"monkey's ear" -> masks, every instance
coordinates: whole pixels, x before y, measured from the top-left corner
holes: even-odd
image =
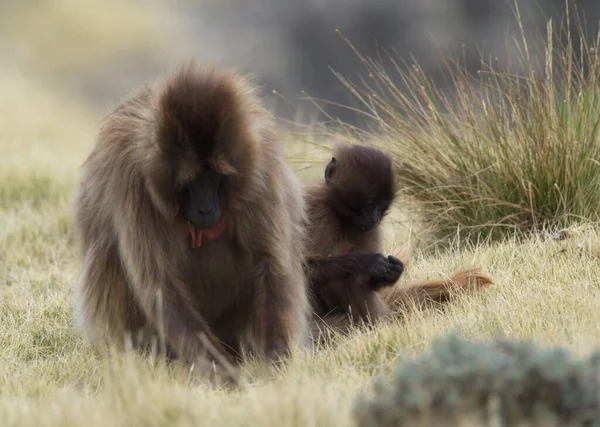
[[[337,163],[336,157],[332,157],[331,161],[328,164],[325,170],[325,181],[328,185],[334,176],[336,171]]]

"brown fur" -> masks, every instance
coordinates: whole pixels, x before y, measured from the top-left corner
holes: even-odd
[[[428,305],[432,303],[443,303],[449,301],[453,296],[475,290],[481,287],[494,284],[493,279],[481,272],[481,267],[477,267],[463,268],[456,271],[447,277],[437,279],[421,280],[414,281],[405,286],[394,286],[389,288],[383,289],[380,293],[387,306],[390,308],[392,313],[401,313],[409,306],[413,304],[420,306]]]
[[[301,187],[285,162],[271,118],[263,108],[252,86],[242,77],[231,71],[205,68],[189,63],[155,83],[143,87],[121,104],[105,119],[92,152],[82,167],[82,183],[73,200],[73,221],[80,243],[81,275],[75,290],[76,317],[85,334],[96,344],[123,348],[125,333],[148,326],[157,329],[156,292],[162,292],[165,339],[170,351],[192,363],[203,354],[204,348],[199,332],[211,337],[208,341],[222,352],[237,356],[243,348],[272,357],[286,354],[305,337],[308,305],[302,269],[303,227],[306,217]],[[180,213],[180,187],[192,179],[204,163],[229,177],[226,207],[227,229],[222,236],[191,251],[186,219]]]
[[[392,313],[401,311],[410,303],[445,302],[456,292],[463,292],[493,283],[492,279],[480,273],[479,268],[461,269],[448,278],[414,282],[406,286],[394,285],[402,272],[402,268],[394,270],[391,275],[382,274],[389,279],[379,279],[373,283],[373,275],[381,275],[383,270],[390,274],[390,258],[382,254],[383,245],[380,225],[368,231],[357,230],[343,220],[345,213],[355,211],[365,204],[382,204],[382,220],[396,197],[396,183],[390,158],[380,150],[360,145],[342,145],[335,148],[333,161],[337,164],[335,175],[329,183],[323,182],[307,188],[306,192],[309,220],[307,235],[307,268],[311,291],[313,312],[317,320],[315,324],[317,331],[325,326],[338,331],[347,331],[353,323],[367,321],[373,323]],[[404,256],[403,262],[395,260],[405,267],[409,260]],[[343,247],[352,249],[348,252],[341,251]]]

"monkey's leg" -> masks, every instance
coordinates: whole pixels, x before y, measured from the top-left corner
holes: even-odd
[[[255,339],[261,348],[261,352],[270,360],[289,357],[292,347],[299,345],[303,335],[307,333],[308,307],[305,279],[299,264],[297,273],[281,266],[276,260],[263,261],[256,270],[257,298],[255,311],[254,328]]]
[[[319,312],[326,313],[321,316],[315,315],[311,324],[311,334],[313,341],[321,342],[327,339],[330,331],[336,332],[344,335],[349,333],[355,325],[362,324],[373,325],[379,322],[382,318],[390,313],[390,309],[379,294],[371,289],[363,286],[345,286],[333,286],[329,289],[338,289],[339,291],[335,297],[337,306],[328,311],[324,311],[322,305],[319,309]]]
[[[323,344],[329,341],[329,338],[334,334],[347,335],[352,329],[353,324],[347,315],[331,314],[323,317],[314,316],[310,324],[310,337],[313,344]]]
[[[146,323],[145,316],[139,310],[130,292],[118,255],[117,247],[113,245],[91,245],[83,256],[81,271],[75,290],[75,312],[76,322],[86,336],[94,343],[123,349],[126,344],[126,340],[128,333],[132,338]]]
[[[338,315],[343,314],[347,316],[354,324],[362,322],[374,323],[378,321],[380,317],[388,313],[389,309],[377,291],[374,290],[365,284],[365,278],[350,277],[350,278],[334,280],[330,282],[321,283],[319,291],[318,301],[321,305],[320,311],[328,315]]]

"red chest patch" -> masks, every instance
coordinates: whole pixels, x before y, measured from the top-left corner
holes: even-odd
[[[226,222],[223,217],[215,226],[209,229],[196,229],[192,224],[188,222],[189,233],[191,236],[191,247],[192,249],[201,247],[204,237],[210,240],[215,239],[222,235],[226,229]]]
[[[340,254],[346,254],[352,251],[353,249],[352,243],[351,243],[348,241],[344,241],[340,243],[338,247],[338,250]]]

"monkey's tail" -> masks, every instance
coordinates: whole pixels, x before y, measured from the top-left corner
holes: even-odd
[[[394,312],[403,311],[410,305],[414,303],[418,306],[446,302],[454,296],[460,294],[470,293],[486,286],[493,285],[494,282],[492,278],[482,273],[480,267],[473,267],[458,270],[448,277],[436,279],[413,282],[403,286],[399,285],[384,289],[381,294],[388,307]]]

